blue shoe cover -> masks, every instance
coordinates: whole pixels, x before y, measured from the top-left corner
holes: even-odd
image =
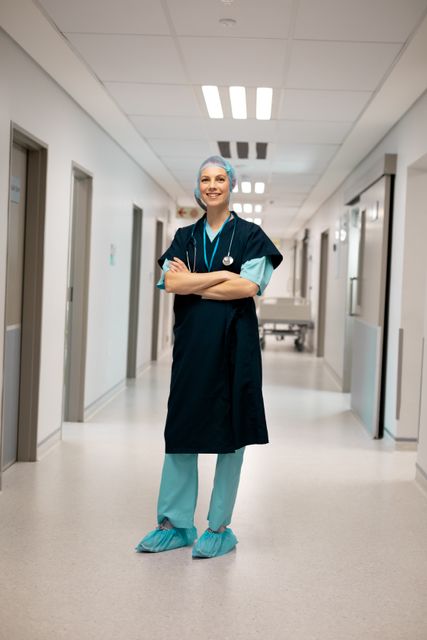
[[[191,545],[197,537],[197,530],[194,526],[190,528],[177,528],[167,529],[157,528],[154,530],[149,532],[138,544],[134,549],[138,552],[161,552]]]
[[[209,558],[223,555],[231,551],[236,545],[238,541],[232,530],[227,527],[222,533],[212,532],[209,529],[205,531],[197,541],[192,551],[192,556],[194,557]]]

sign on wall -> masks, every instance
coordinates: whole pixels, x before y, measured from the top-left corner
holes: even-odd
[[[186,219],[191,219],[195,220],[200,218],[203,213],[201,209],[197,207],[177,207],[176,214],[177,218]]]

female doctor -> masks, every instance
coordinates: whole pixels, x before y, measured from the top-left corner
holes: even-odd
[[[229,208],[230,195],[236,183],[234,168],[219,155],[207,159],[200,167],[195,192],[196,199],[205,211],[205,215],[193,225],[178,229],[170,247],[157,261],[164,272],[157,286],[175,294],[174,307],[175,316],[172,373],[165,432],[165,455],[157,507],[157,528],[147,534],[136,547],[137,552],[157,552],[193,545],[192,557],[216,557],[231,551],[237,544],[237,538],[229,527],[236,498],[245,447],[252,444],[266,444],[268,439],[261,386],[262,376],[258,326],[253,296],[261,294],[283,257],[260,227],[241,218]],[[198,539],[194,521],[198,487],[198,453],[218,453],[215,475],[208,516],[209,527]]]

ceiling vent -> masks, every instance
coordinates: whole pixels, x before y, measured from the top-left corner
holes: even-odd
[[[247,142],[237,142],[236,145],[238,158],[243,159],[247,159],[249,155],[249,143]]]
[[[267,155],[267,147],[268,143],[264,143],[258,142],[256,144],[256,158],[259,159],[266,159]]]
[[[218,141],[217,143],[219,148],[220,154],[222,157],[227,158],[231,158],[231,154],[230,143],[229,141]]]

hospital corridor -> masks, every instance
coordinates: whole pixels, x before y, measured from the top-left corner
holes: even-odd
[[[121,0],[0,0],[0,640],[195,640],[427,640],[427,251],[427,0]]]

